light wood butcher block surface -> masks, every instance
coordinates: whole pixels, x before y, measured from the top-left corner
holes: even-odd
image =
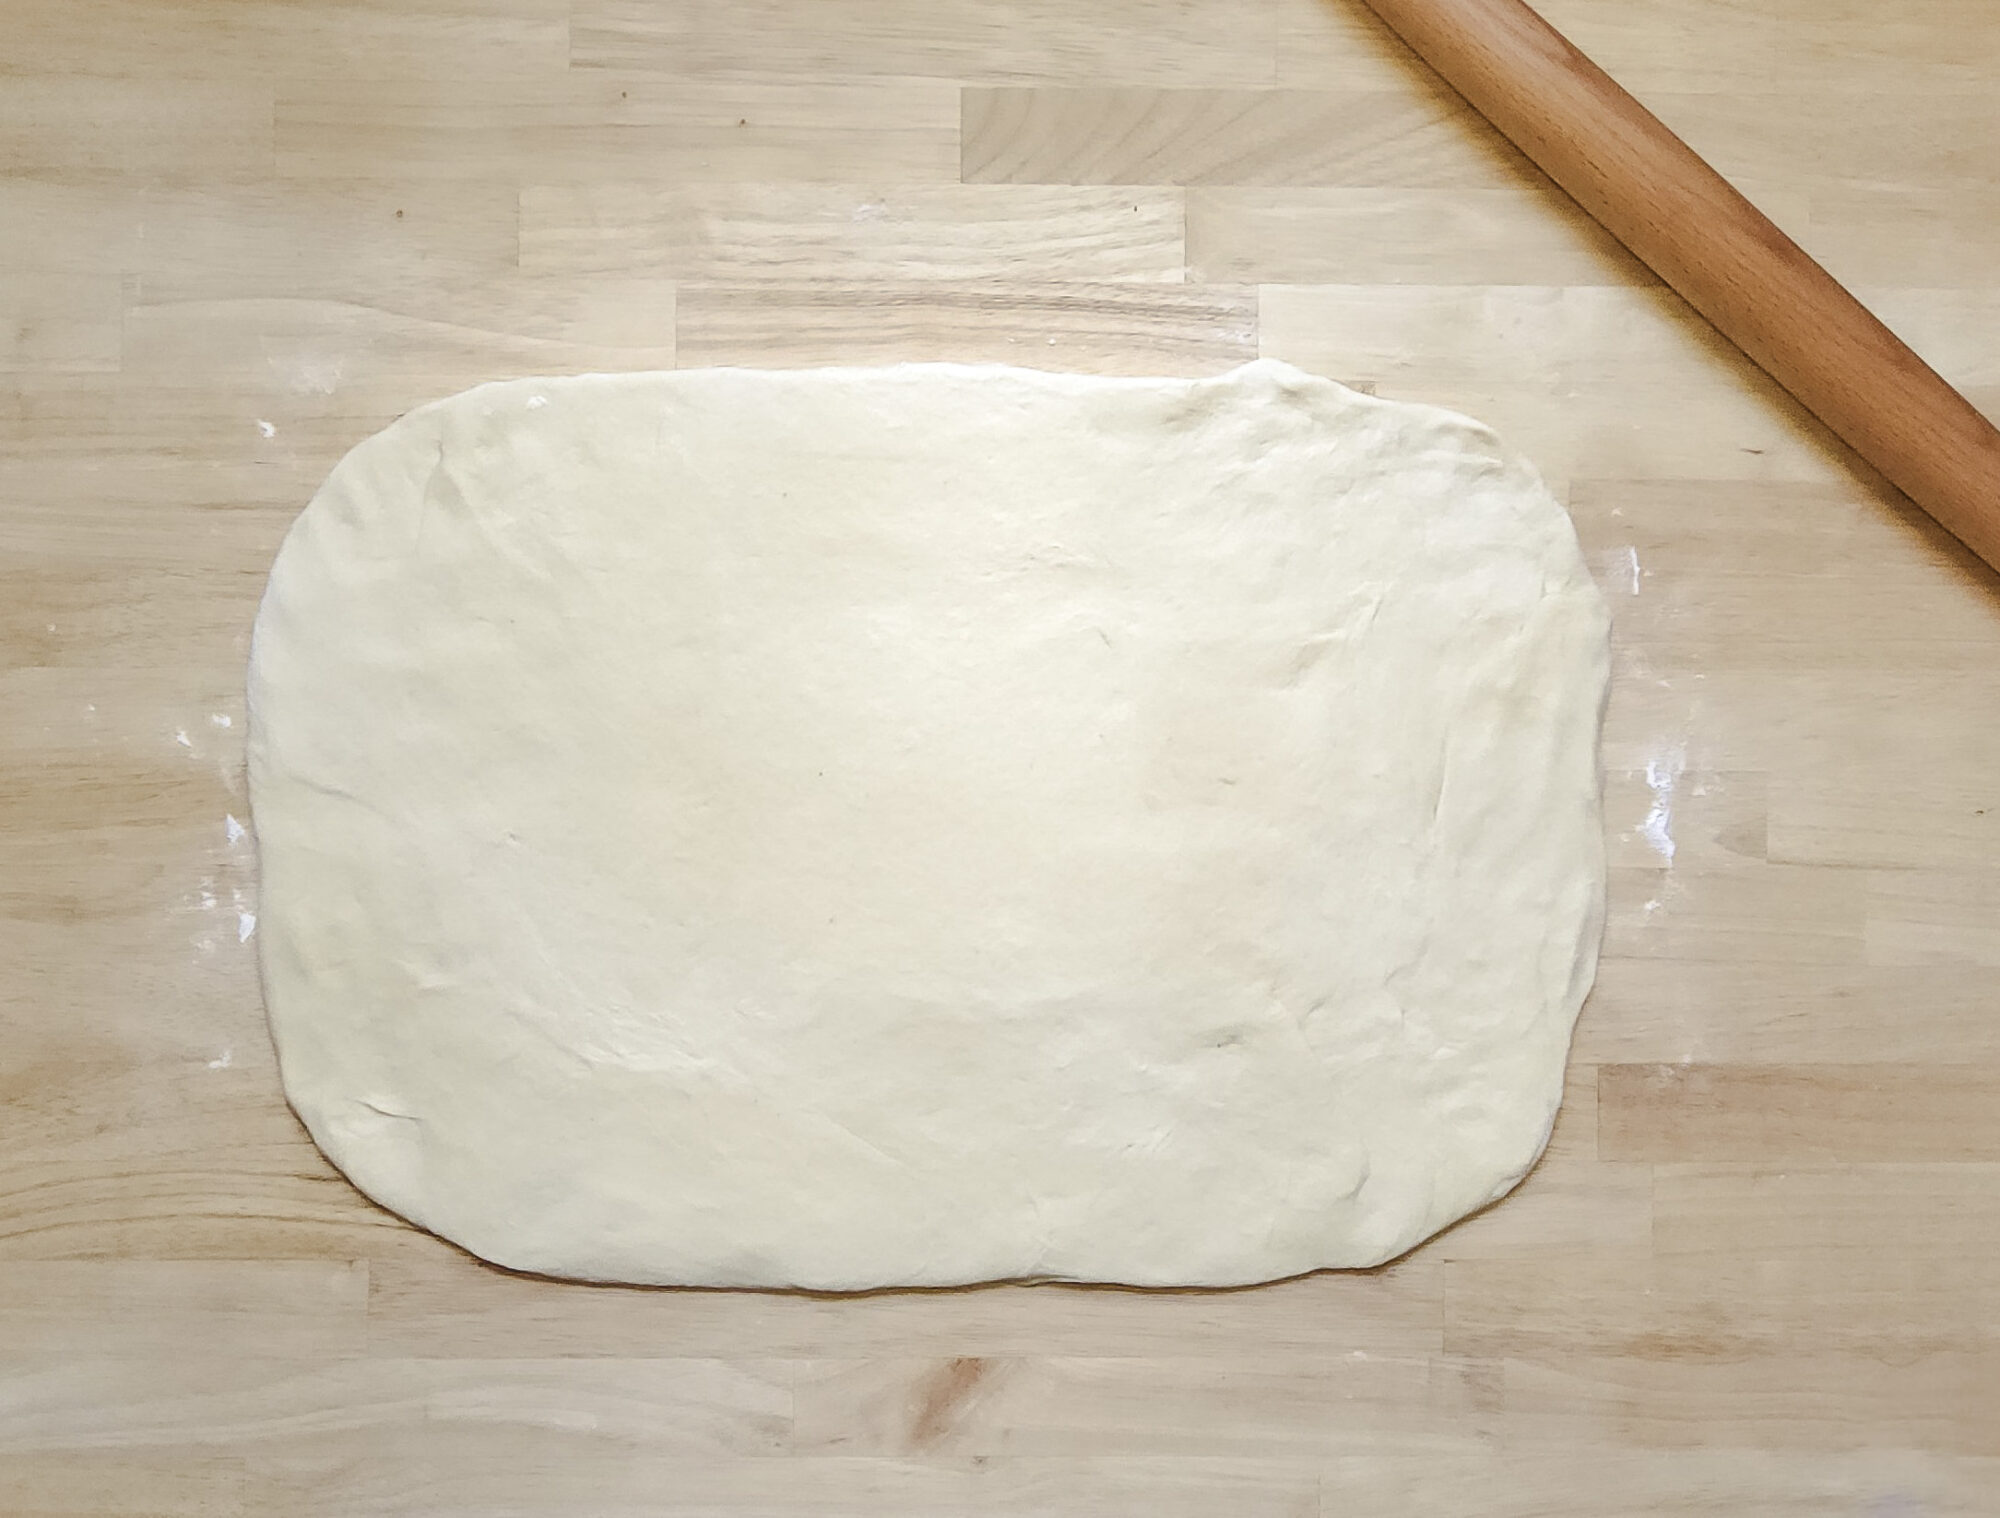
[[[1899,1518],[2000,1514],[2000,582],[1911,513],[1435,84],[1359,6],[1327,0],[0,0],[0,1416],[0,1511],[12,1514],[493,1514],[1776,1515]],[[1486,417],[1540,464],[1570,508],[1618,622],[1605,751],[1612,877],[1607,949],[1549,1156],[1513,1197],[1385,1269],[1216,1295],[1025,1287],[846,1299],[587,1288],[508,1276],[373,1208],[321,1159],[283,1103],[254,977],[257,886],[241,768],[246,641],[265,573],[286,526],[342,451],[413,404],[497,375],[690,365],[982,359],[1117,373],[1213,373],[1257,354]],[[1989,0],[1550,0],[1545,10],[1991,415],[2000,410],[2000,6]]]

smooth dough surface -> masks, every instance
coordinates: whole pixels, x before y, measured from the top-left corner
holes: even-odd
[[[1596,743],[1607,674],[1607,618],[1563,509],[1479,424],[1437,409],[1381,401],[1265,360],[1216,379],[1117,380],[954,365],[788,372],[722,370],[499,382],[419,409],[352,451],[285,541],[257,622],[251,673],[251,785],[263,870],[261,969],[288,1096],[321,1147],[369,1196],[490,1260],[543,1274],[636,1282],[848,1288],[1041,1277],[1147,1284],[1233,1284],[1387,1260],[1516,1184],[1547,1141],[1574,1019],[1594,971],[1604,887]]]

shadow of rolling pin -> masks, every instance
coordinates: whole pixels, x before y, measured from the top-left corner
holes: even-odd
[[[2000,570],[2000,431],[1699,156],[1521,0],[1365,0],[1366,4],[1454,89],[1682,297],[1853,449],[1985,562]]]

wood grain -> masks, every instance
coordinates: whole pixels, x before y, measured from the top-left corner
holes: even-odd
[[[1393,82],[1375,91],[1003,87],[964,91],[961,167],[968,183],[1346,186],[1474,190],[1505,176],[1517,155],[1461,101],[1438,89],[1412,89]]]
[[[1008,363],[1095,373],[1217,373],[1257,356],[1256,291],[1241,287],[1078,282],[1048,284],[926,281],[917,283],[688,285],[681,288],[679,344],[682,363],[807,365],[949,359]]]
[[[1176,193],[1154,189],[955,185],[878,191],[865,187],[757,186],[748,193],[732,187],[670,187],[645,184],[564,185],[524,188],[520,206],[520,260],[524,270],[571,275],[608,272],[685,281],[955,279],[1004,281],[1041,262],[1060,261],[1076,280],[1182,282],[1185,272],[1183,203]]]
[[[2000,1483],[2000,937],[2000,590],[1461,105],[1360,6],[1313,0],[937,0],[445,0],[17,2],[0,28],[0,1511],[30,1515],[1117,1514],[1861,1515],[1989,1518]],[[255,980],[256,878],[241,765],[243,659],[264,573],[292,517],[345,449],[410,406],[486,377],[535,370],[952,357],[1122,372],[1213,372],[1259,352],[1498,422],[1565,498],[1617,622],[1605,751],[1613,919],[1548,1156],[1516,1194],[1387,1269],[1217,1294],[1026,1288],[839,1298],[574,1287],[491,1270],[376,1209],[330,1170],[284,1106]],[[1999,12],[1983,0],[1839,8],[1802,0],[1550,0],[1548,12],[1979,405],[2000,412]]]
[[[1915,1065],[1724,1065],[1684,1063],[1604,1066],[1597,1071],[1598,1151],[1603,1159],[1659,1163],[1780,1163],[1919,1161],[2000,1162],[2000,1072],[1984,1066],[1941,1062]]]
[[[356,112],[349,92],[329,85],[302,86],[279,97],[271,119],[271,161],[277,173],[290,177],[458,179],[468,162],[505,162],[511,173],[539,183],[557,179],[792,180],[939,182],[956,178],[956,91],[934,84],[722,86],[705,80],[665,85],[653,78],[582,72],[558,76],[550,85],[494,88],[463,76],[373,89],[366,112]]]
[[[1281,284],[1536,284],[1647,283],[1654,277],[1633,259],[1618,256],[1617,243],[1571,206],[1526,177],[1500,177],[1492,188],[1467,189],[1215,186],[1189,189],[1186,194],[1187,271],[1190,279]]]

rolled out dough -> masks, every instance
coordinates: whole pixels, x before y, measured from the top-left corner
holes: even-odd
[[[259,943],[287,1094],[321,1147],[369,1196],[491,1261],[553,1275],[638,1282],[853,1288],[1039,1276],[1145,1284],[1232,1284],[1386,1260],[1515,1185],[1545,1145],[1600,931],[1603,868],[1595,745],[1607,673],[1606,618],[1563,510],[1481,425],[1441,410],[1374,399],[1270,361],[1214,379],[1109,380],[982,366],[601,376],[494,383],[415,411],[352,451],[285,541],[256,624],[250,780],[265,879]]]

